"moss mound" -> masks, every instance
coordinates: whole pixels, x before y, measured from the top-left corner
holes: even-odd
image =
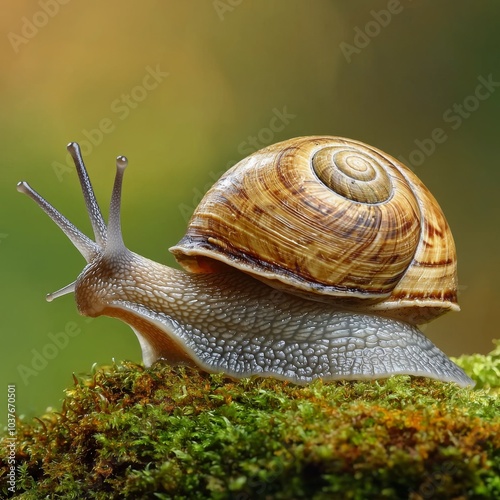
[[[324,384],[319,381],[305,388],[272,380],[254,380],[230,381],[219,375],[201,374],[195,371],[156,364],[150,370],[129,362],[104,368],[79,380],[68,390],[60,412],[53,411],[32,422],[18,421],[16,462],[18,466],[15,495],[8,491],[7,447],[2,445],[0,453],[0,492],[2,498],[155,499],[180,498],[329,498],[413,498],[500,498],[500,400],[498,396],[500,346],[488,357],[464,357],[458,360],[483,389],[470,390],[430,380],[400,376],[373,382],[343,382]]]

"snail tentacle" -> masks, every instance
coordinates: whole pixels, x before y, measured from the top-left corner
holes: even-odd
[[[63,232],[78,250],[87,262],[91,262],[101,251],[98,245],[89,238],[83,233],[72,223],[48,202],[26,182],[23,181],[18,183],[17,188],[18,192],[22,193],[30,197],[50,218]]]
[[[67,145],[67,149],[73,159],[79,179],[87,211],[94,232],[96,244],[101,248],[104,248],[106,240],[106,226],[100,209],[94,193],[93,188],[84,163],[79,145],[75,142],[72,142]]]

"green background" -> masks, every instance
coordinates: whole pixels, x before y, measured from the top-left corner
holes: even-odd
[[[500,87],[493,84],[480,101],[473,97],[481,78],[500,83],[500,4],[496,1],[304,1],[292,0],[270,1],[231,0],[184,2],[164,1],[107,1],[42,0],[9,2],[2,7],[0,57],[0,124],[1,164],[0,200],[1,346],[0,380],[5,394],[7,383],[17,383],[18,412],[30,415],[60,404],[63,389],[72,383],[71,374],[88,371],[93,364],[109,364],[113,359],[141,361],[137,339],[127,326],[107,317],[87,321],[77,313],[72,295],[47,304],[43,296],[74,280],[84,266],[82,257],[38,208],[14,189],[18,180],[26,180],[88,234],[89,226],[75,173],[66,167],[66,143],[94,138],[86,153],[87,166],[103,210],[107,214],[116,155],[126,154],[130,162],[126,175],[122,217],[125,243],[134,251],[165,264],[175,265],[167,249],[182,237],[187,216],[216,177],[254,148],[299,135],[322,134],[347,136],[376,146],[397,157],[413,158],[414,170],[437,197],[452,227],[458,249],[461,314],[449,314],[426,327],[424,332],[449,355],[488,351],[498,332],[499,169],[498,164]],[[148,66],[169,74],[152,90],[140,89]],[[63,348],[50,352],[51,336],[65,330],[74,334]],[[54,357],[28,375],[34,353],[44,351]],[[279,131],[270,130],[276,110],[292,115]],[[440,144],[428,141],[435,129],[443,129]],[[415,153],[418,142],[427,148],[427,155]],[[456,104],[471,108],[460,117]],[[94,131],[104,121],[106,134]]]

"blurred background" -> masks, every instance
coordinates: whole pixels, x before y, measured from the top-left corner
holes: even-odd
[[[130,328],[115,320],[103,317],[88,321],[77,313],[72,294],[47,304],[44,296],[74,280],[84,266],[83,259],[50,220],[30,200],[15,191],[16,182],[26,180],[87,234],[91,234],[77,179],[64,146],[70,141],[80,141],[98,200],[107,215],[116,155],[127,155],[130,161],[125,180],[122,217],[125,243],[137,253],[169,265],[176,265],[167,249],[181,238],[188,218],[205,191],[228,167],[262,146],[296,136],[315,134],[343,135],[366,142],[406,161],[438,199],[452,227],[458,250],[461,312],[447,315],[425,327],[425,334],[449,355],[491,351],[493,338],[499,338],[498,322],[500,177],[498,123],[500,107],[500,3],[492,0],[477,3],[461,0],[305,1],[289,0],[130,1],[19,0],[4,3],[0,20],[2,39],[0,47],[0,194],[1,352],[0,375],[4,394],[8,383],[17,383],[18,413],[30,416],[60,405],[64,387],[72,385],[72,373],[88,372],[94,363],[101,365],[125,359],[141,362],[139,344]]]

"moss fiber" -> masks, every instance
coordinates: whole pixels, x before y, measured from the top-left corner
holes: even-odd
[[[456,385],[406,376],[368,382],[313,383],[305,388],[269,379],[228,380],[225,376],[202,374],[186,368],[174,368],[157,363],[150,369],[128,362],[100,369],[75,380],[74,386],[68,389],[60,411],[51,411],[31,421],[17,421],[17,473],[15,494],[9,493],[7,479],[7,448],[3,444],[0,451],[0,495],[4,498],[33,499],[168,499],[172,498],[353,499],[500,498],[500,343],[489,356],[465,356],[456,361],[477,381],[477,389],[460,389]]]

